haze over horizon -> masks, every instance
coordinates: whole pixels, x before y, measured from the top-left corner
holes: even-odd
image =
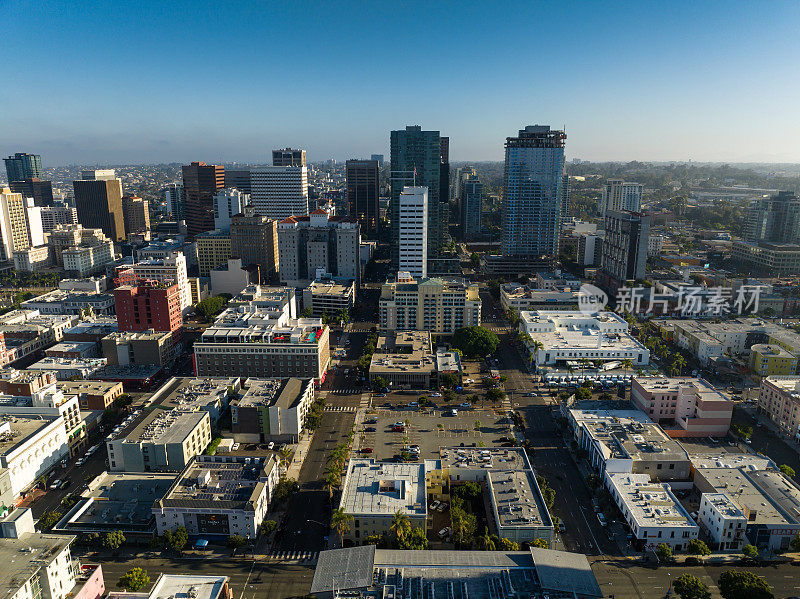
[[[504,139],[529,123],[567,129],[567,156],[595,161],[800,162],[800,121],[796,117],[800,86],[794,62],[800,48],[793,26],[800,16],[800,4],[772,4],[768,12],[756,4],[567,3],[551,4],[506,3],[502,10],[488,10],[480,3],[439,4],[378,2],[343,9],[338,5],[273,6],[231,2],[168,4],[146,1],[134,5],[10,2],[3,5],[7,28],[19,42],[6,45],[0,111],[5,116],[0,153],[29,152],[41,154],[44,166],[76,164],[150,164],[202,160],[208,162],[268,162],[271,148],[289,146],[306,148],[310,161],[388,155],[389,131],[414,123],[450,136],[452,161],[502,161]]]

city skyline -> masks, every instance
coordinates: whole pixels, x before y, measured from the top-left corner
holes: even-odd
[[[389,154],[389,132],[414,124],[451,136],[451,161],[502,161],[504,139],[525,125],[546,123],[566,130],[570,140],[567,159],[610,160],[757,162],[800,162],[800,126],[792,112],[800,91],[792,61],[799,45],[790,28],[800,14],[798,5],[779,4],[766,11],[744,3],[725,4],[725,11],[709,5],[620,4],[600,7],[590,3],[506,5],[501,12],[476,3],[460,4],[456,14],[449,7],[410,3],[400,12],[380,3],[343,10],[322,5],[313,9],[224,3],[188,10],[152,2],[114,7],[112,19],[102,4],[84,8],[48,1],[40,5],[13,4],[7,7],[6,24],[22,41],[7,49],[4,93],[0,95],[0,110],[8,117],[0,147],[4,157],[21,150],[41,154],[44,166],[75,164],[145,164],[177,162],[268,162],[272,149],[288,146],[307,149],[309,160],[367,158],[374,153]],[[411,63],[413,93],[404,92],[396,73]],[[271,54],[280,47],[292,48],[289,60]],[[748,135],[742,124],[770,135]],[[59,19],[42,19],[40,15],[57,12]],[[215,84],[197,85],[209,75]],[[531,31],[515,36],[530,23]]]

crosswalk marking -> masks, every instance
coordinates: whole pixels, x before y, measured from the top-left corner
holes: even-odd
[[[326,406],[325,409],[326,412],[356,412],[358,408],[350,406]]]
[[[275,550],[265,556],[266,559],[283,560],[292,560],[313,562],[317,560],[320,552],[312,551],[283,551]]]

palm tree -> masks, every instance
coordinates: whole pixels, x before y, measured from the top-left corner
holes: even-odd
[[[673,376],[680,376],[687,363],[683,356],[679,354],[676,354],[672,363],[672,370],[677,372],[679,374],[673,374]]]
[[[343,535],[350,530],[354,517],[351,515],[344,512],[343,508],[338,508],[333,511],[331,518],[331,529],[335,530],[340,535],[340,545],[343,545]]]
[[[397,510],[394,515],[390,529],[396,540],[398,541],[403,538],[411,526],[409,517],[400,510]]]
[[[632,371],[633,367],[633,363],[630,359],[626,359],[621,362],[621,365],[625,371]]]
[[[339,487],[340,483],[340,476],[333,472],[327,472],[322,479],[323,483],[323,489],[329,492],[329,501],[330,499],[332,502],[334,490]]]
[[[585,358],[581,358],[580,360],[581,368],[582,366],[582,371],[584,371],[590,366],[590,362],[589,359]]]
[[[495,551],[496,547],[495,543],[488,531],[488,528],[484,527],[484,535],[478,539],[481,546],[484,551]]]

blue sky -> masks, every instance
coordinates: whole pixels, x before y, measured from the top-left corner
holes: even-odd
[[[567,156],[598,160],[692,160],[800,162],[800,4],[789,2],[382,2],[63,2],[0,0],[4,47],[0,91],[0,154],[22,151],[41,153],[46,166],[73,163],[146,163],[189,160],[267,162],[271,148],[289,145],[307,148],[310,160],[388,154],[389,131],[413,123],[451,136],[451,160],[500,160],[505,137],[527,124],[544,123],[567,128]]]

